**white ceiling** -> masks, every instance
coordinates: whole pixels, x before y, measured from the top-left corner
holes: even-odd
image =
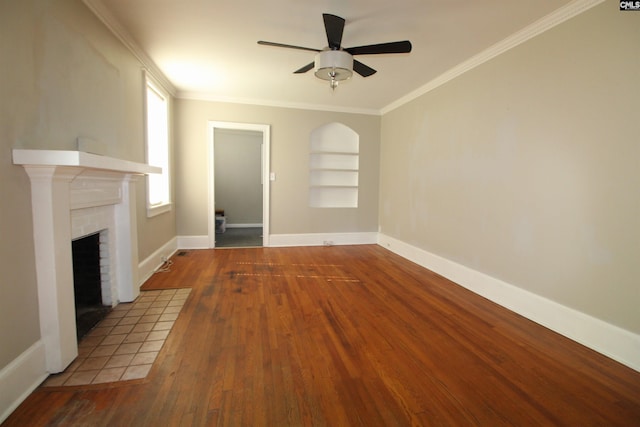
[[[91,9],[131,46],[152,60],[173,85],[178,97],[350,111],[377,112],[424,86],[446,72],[568,4],[570,0],[394,0],[318,0],[314,1],[288,0],[84,0]],[[410,54],[377,55],[358,55],[358,60],[378,70],[375,75],[363,78],[356,74],[332,92],[327,82],[315,78],[312,71],[305,74],[292,74],[295,70],[313,61],[314,52],[258,45],[257,40],[263,40],[320,49],[327,45],[322,13],[332,13],[346,19],[342,45],[348,47],[409,39],[414,48]]]

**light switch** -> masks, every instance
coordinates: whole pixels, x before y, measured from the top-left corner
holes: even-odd
[[[274,181],[276,180],[276,176],[275,172],[270,172],[270,181]]]

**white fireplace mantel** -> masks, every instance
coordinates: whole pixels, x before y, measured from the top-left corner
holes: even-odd
[[[69,167],[84,169],[102,170],[130,174],[138,174],[161,173],[161,168],[144,164],[78,151],[50,150],[22,149],[13,149],[13,163],[18,165],[29,166],[46,166]]]
[[[81,234],[83,225],[73,224],[75,217],[86,218],[96,211],[101,218],[107,216],[106,225],[95,225],[109,229],[109,244],[114,255],[110,261],[109,271],[116,296],[113,302],[134,300],[139,295],[137,269],[138,265],[135,188],[132,184],[136,176],[161,172],[161,168],[124,160],[77,151],[13,149],[13,163],[24,167],[30,179],[41,337],[44,345],[47,369],[50,373],[62,372],[78,355],[76,333],[71,240]]]

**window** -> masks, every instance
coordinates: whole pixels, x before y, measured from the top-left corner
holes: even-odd
[[[168,96],[164,90],[147,75],[145,99],[146,103],[146,141],[147,163],[153,166],[162,167],[162,173],[147,175],[147,216],[153,216],[171,210],[170,187],[169,151],[169,109]]]

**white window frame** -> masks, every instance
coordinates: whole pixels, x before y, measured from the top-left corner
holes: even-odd
[[[170,163],[171,125],[171,113],[170,96],[158,82],[149,74],[145,72],[144,99],[144,114],[145,136],[146,160],[148,164],[162,168],[161,174],[153,174],[147,175],[147,217],[152,217],[172,210],[171,173]],[[150,90],[152,91],[163,101],[166,108],[166,129],[162,129],[159,135],[153,132],[149,126],[150,100],[148,95]],[[156,200],[152,200],[152,186],[156,185],[163,186],[157,191],[161,194]],[[162,151],[159,153],[153,151],[157,149]]]

